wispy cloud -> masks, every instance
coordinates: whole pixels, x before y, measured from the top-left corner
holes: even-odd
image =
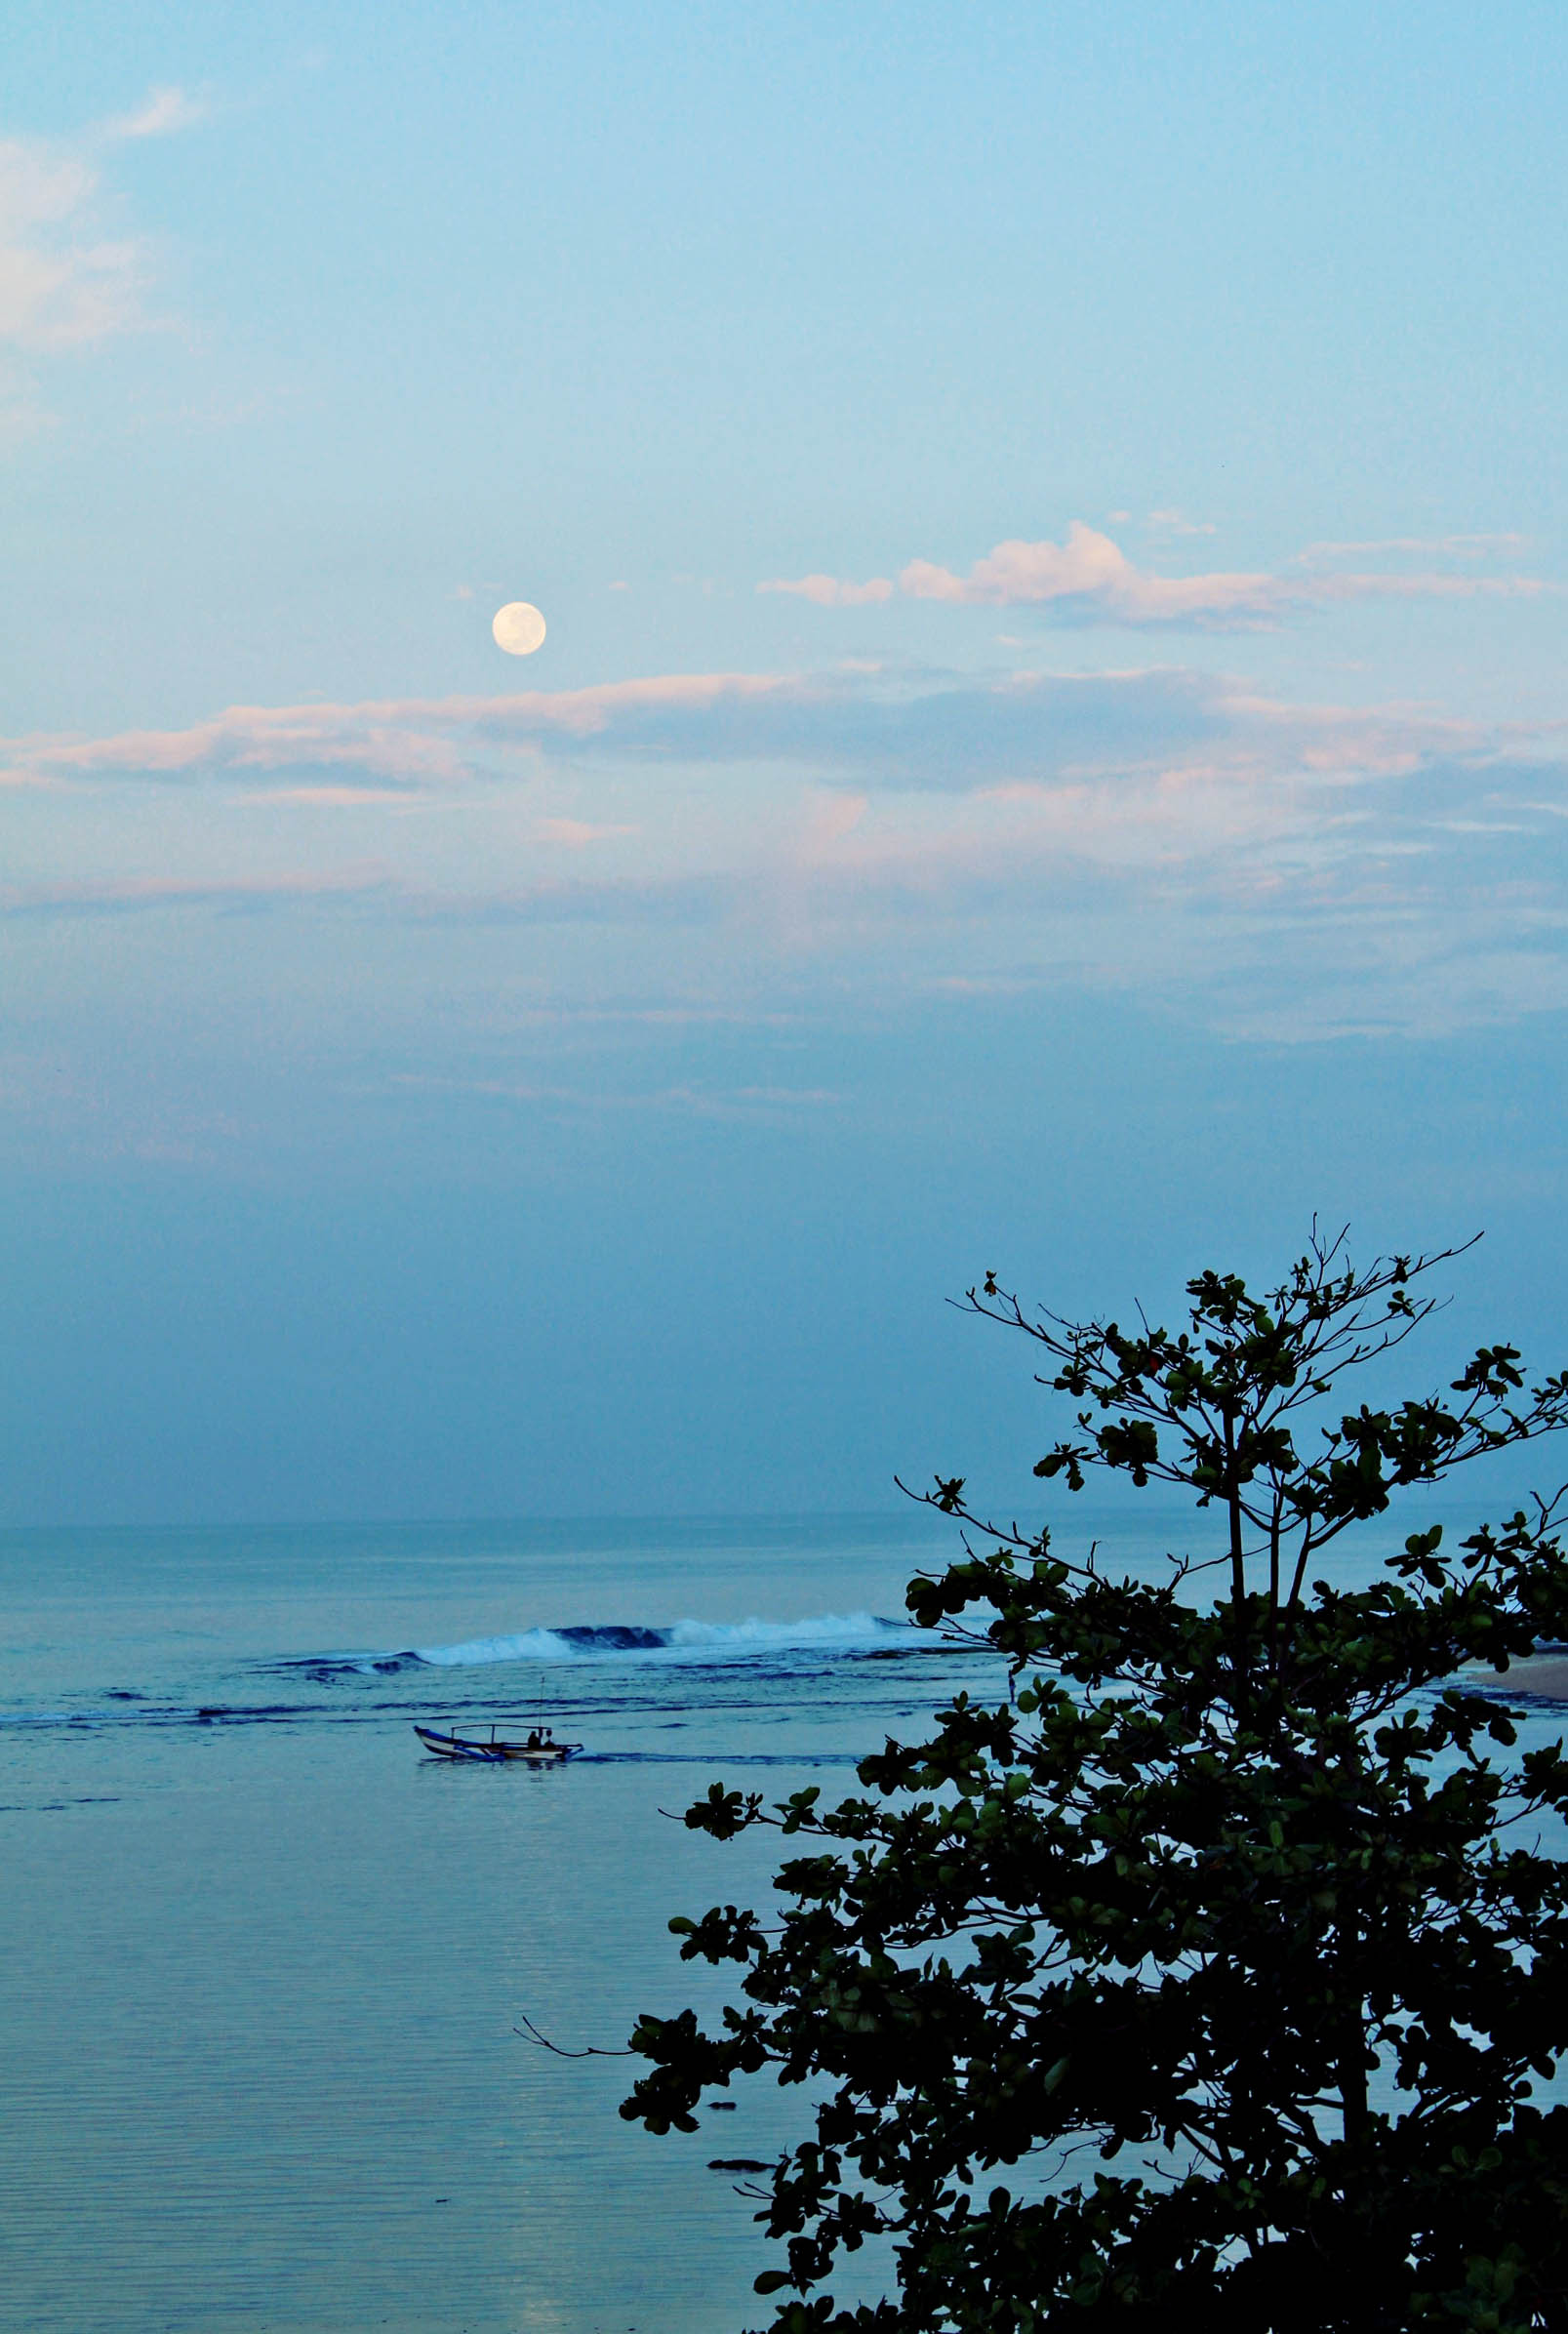
[[[169,135],[182,130],[206,118],[207,104],[177,85],[155,86],[141,104],[123,116],[115,117],[103,125],[97,136],[103,141],[138,141]]]
[[[1034,671],[986,676],[835,669],[821,673],[660,675],[583,691],[233,709],[186,729],[15,743],[12,777],[42,789],[29,828],[57,820],[66,866],[92,831],[73,796],[107,788],[134,796],[139,855],[153,830],[171,837],[179,871],[128,880],[112,867],[0,893],[0,912],[22,948],[26,926],[119,917],[157,940],[160,919],[261,914],[464,935],[464,951],[604,966],[624,1013],[629,967],[683,977],[757,1015],[795,1007],[812,978],[868,994],[1065,977],[1191,994],[1226,1025],[1289,1032],[1348,1025],[1347,966],[1361,965],[1357,1026],[1499,1012],[1501,967],[1526,946],[1534,969],[1518,995],[1568,994],[1568,735],[1561,725],[1463,721],[1419,706],[1291,704],[1211,672],[1158,665],[1086,676]],[[311,834],[336,851],[356,803],[450,803],[458,786],[462,818],[376,821],[380,860],[258,871],[254,836],[263,831],[308,861]],[[183,799],[194,788],[253,802],[255,820],[187,819]],[[104,802],[104,834],[119,832],[126,805]],[[1442,967],[1425,1003],[1419,967]]]
[[[197,908],[247,912],[281,905],[356,900],[387,887],[387,870],[378,863],[348,868],[287,870],[267,874],[201,879],[159,877],[93,880],[0,888],[0,918],[53,920],[130,915]]]
[[[1026,671],[986,676],[886,672],[877,667],[800,674],[666,675],[565,692],[232,708],[183,729],[123,732],[101,738],[39,736],[0,743],[0,785],[70,791],[97,785],[229,785],[301,806],[395,801],[538,777],[554,765],[692,768],[773,763],[852,790],[967,792],[1014,783],[1050,785],[1151,777],[1171,785],[1218,770],[1243,781],[1290,772],[1347,779],[1410,770],[1429,755],[1529,750],[1530,730],[1474,726],[1417,709],[1287,706],[1211,673],[1152,665],[1092,676]],[[547,813],[546,839],[568,845],[611,838],[626,823]]]
[[[1490,555],[1509,538],[1456,537],[1429,545],[1403,539],[1381,545],[1318,544],[1281,573],[1219,571],[1184,576],[1157,575],[1133,563],[1109,535],[1074,520],[1062,543],[1006,539],[963,573],[923,558],[905,563],[899,576],[853,583],[817,573],[798,580],[772,578],[757,585],[758,592],[790,593],[825,607],[884,602],[894,595],[956,605],[1051,609],[1070,621],[1092,620],[1138,627],[1186,625],[1216,630],[1273,624],[1292,612],[1330,601],[1374,597],[1436,597],[1539,593],[1551,587],[1539,579],[1520,576],[1485,577],[1440,573],[1316,573],[1323,559],[1357,549],[1421,550],[1469,557]],[[1170,532],[1204,533],[1169,510],[1150,515]]]
[[[1173,536],[1187,537],[1203,537],[1215,535],[1219,530],[1213,521],[1192,521],[1180,508],[1166,507],[1152,510],[1147,514],[1147,527]]]
[[[1391,554],[1468,559],[1519,557],[1529,546],[1529,538],[1515,530],[1485,533],[1451,533],[1434,537],[1389,537],[1367,540],[1328,541],[1311,543],[1296,556],[1296,564],[1308,564],[1350,556],[1386,556]]]
[[[448,1095],[459,1093],[505,1104],[552,1107],[597,1115],[646,1112],[724,1118],[772,1118],[801,1110],[814,1111],[840,1106],[846,1098],[835,1090],[745,1084],[723,1088],[681,1083],[646,1090],[580,1087],[504,1079],[452,1080],[406,1072],[389,1082],[401,1091],[423,1090]]]
[[[1064,543],[1011,540],[999,543],[963,576],[926,559],[912,561],[900,572],[900,587],[907,596],[974,605],[1010,606],[1084,601],[1134,624],[1187,620],[1252,621],[1275,613],[1277,589],[1273,579],[1261,574],[1220,573],[1176,579],[1149,575],[1134,566],[1110,538],[1079,522],[1070,524]]]
[[[633,825],[613,823],[593,823],[563,817],[547,817],[541,822],[539,832],[542,841],[571,850],[587,849],[599,843],[621,838],[637,831]]]
[[[822,606],[850,606],[882,603],[893,597],[895,586],[891,579],[875,578],[860,584],[819,572],[796,580],[773,579],[762,582],[756,587],[759,593],[776,593],[797,596]]]
[[[153,274],[152,254],[145,237],[125,232],[105,198],[103,157],[114,145],[172,134],[201,118],[201,105],[178,88],[160,88],[132,113],[90,129],[74,140],[0,138],[0,351],[9,351],[14,362],[87,349],[147,322],[145,296]],[[14,374],[7,399],[13,413],[48,419],[31,394],[30,378]]]
[[[656,676],[564,692],[234,707],[182,729],[126,731],[102,738],[34,737],[0,741],[0,786],[49,788],[117,781],[227,781],[256,786],[286,773],[302,779],[294,797],[339,803],[347,789],[444,788],[481,777],[499,749],[572,748],[613,739],[622,751],[668,749],[696,726],[713,736],[744,706],[810,694],[813,685],[781,675],[720,674]]]
[[[137,322],[146,269],[142,246],[135,240],[99,232],[93,214],[100,175],[82,156],[35,141],[0,140],[0,342],[27,355],[87,346]]]

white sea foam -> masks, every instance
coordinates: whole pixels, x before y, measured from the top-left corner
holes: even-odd
[[[470,1640],[449,1645],[414,1648],[415,1659],[429,1665],[441,1667],[464,1667],[518,1662],[551,1663],[574,1658],[573,1644],[549,1630],[536,1629],[516,1634]]]
[[[521,1662],[541,1664],[611,1659],[626,1661],[743,1660],[797,1651],[847,1652],[877,1650],[894,1646],[906,1637],[909,1625],[864,1611],[845,1614],[824,1614],[784,1621],[750,1618],[734,1624],[684,1620],[660,1628],[606,1625],[556,1630],[535,1629],[520,1633],[413,1649],[418,1660],[435,1667],[463,1667]]]

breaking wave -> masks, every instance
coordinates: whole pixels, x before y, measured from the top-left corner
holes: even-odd
[[[422,1668],[451,1669],[520,1663],[543,1665],[595,1660],[734,1662],[798,1654],[860,1654],[892,1651],[909,1643],[914,1634],[911,1625],[866,1612],[811,1616],[792,1621],[747,1620],[731,1624],[684,1620],[663,1627],[617,1624],[533,1629],[516,1633],[385,1653],[341,1653],[300,1658],[277,1666],[324,1676],[336,1674],[387,1675]]]

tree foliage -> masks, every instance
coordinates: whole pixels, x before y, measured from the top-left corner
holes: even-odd
[[[1030,1314],[988,1274],[966,1304],[1029,1341],[1041,1384],[1073,1404],[1073,1424],[1034,1472],[1077,1492],[1096,1469],[1189,1492],[1218,1527],[1214,1581],[1194,1556],[1152,1583],[1056,1553],[1049,1532],[985,1520],[954,1477],[921,1496],[964,1526],[962,1557],[908,1587],[912,1620],[990,1645],[1010,1663],[1009,1700],[985,1708],[960,1691],[920,1745],[888,1744],[859,1767],[864,1794],[828,1808],[809,1790],[774,1809],[717,1783],[684,1821],[721,1840],[767,1823],[791,1839],[776,1919],[732,1905],[673,1923],[685,1957],[739,1965],[739,2000],[709,2032],[692,2014],[640,2020],[632,2047],[652,2063],[621,2112],[658,2131],[694,2128],[704,2094],[763,2072],[813,2087],[813,2129],[771,2172],[758,2213],[784,2262],[759,2278],[783,2334],[1038,2334],[1052,2328],[1364,2329],[1568,2327],[1568,2113],[1546,2088],[1568,2042],[1568,1868],[1555,1844],[1568,1794],[1561,1746],[1519,1753],[1508,1706],[1455,1674],[1476,1663],[1497,1671],[1568,1631],[1568,1571],[1548,1504],[1447,1547],[1438,1528],[1415,1531],[1368,1588],[1337,1589],[1313,1569],[1330,1543],[1387,1509],[1394,1493],[1568,1423],[1568,1373],[1528,1389],[1512,1347],[1483,1347],[1443,1394],[1350,1410],[1340,1381],[1400,1344],[1435,1308],[1424,1276],[1450,1255],[1386,1258],[1360,1273],[1317,1235],[1278,1289],[1257,1298],[1234,1276],[1201,1273],[1181,1331]],[[835,2304],[834,2264],[877,2233],[894,2238],[897,2290],[873,2307]]]

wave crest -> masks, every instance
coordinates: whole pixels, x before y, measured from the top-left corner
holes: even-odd
[[[673,1662],[746,1661],[797,1654],[849,1654],[888,1650],[910,1637],[912,1625],[864,1612],[805,1616],[788,1622],[752,1618],[733,1624],[684,1620],[661,1627],[620,1624],[536,1628],[515,1633],[386,1653],[332,1654],[302,1658],[282,1666],[308,1670],[320,1677],[335,1674],[393,1674],[419,1668],[462,1668],[522,1663],[547,1665],[602,1659]]]

